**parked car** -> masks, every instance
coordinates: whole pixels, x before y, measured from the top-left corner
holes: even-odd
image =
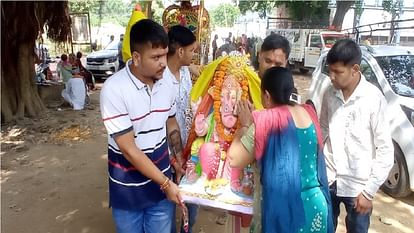
[[[394,197],[400,197],[409,195],[414,189],[414,59],[413,48],[407,47],[384,45],[378,46],[361,46],[362,55],[361,68],[361,72],[369,82],[376,86],[384,95],[388,103],[387,114],[390,118],[391,132],[394,145],[394,165],[391,170],[387,179],[382,186],[383,191]],[[321,55],[316,69],[313,74],[311,86],[309,92],[310,99],[316,107],[318,114],[320,113],[322,99],[326,89],[331,85],[328,72],[328,67],[326,63],[327,50]]]
[[[86,69],[93,73],[95,78],[104,78],[108,77],[117,72],[119,68],[118,53],[118,41],[113,41],[107,45],[103,50],[93,52],[87,56]]]

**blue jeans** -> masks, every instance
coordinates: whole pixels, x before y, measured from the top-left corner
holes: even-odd
[[[190,233],[192,232],[192,228],[195,223],[197,217],[199,206],[200,205],[187,203],[185,204],[188,210],[189,228],[188,233]],[[174,211],[172,221],[171,229],[171,233],[176,233],[176,211]],[[183,228],[183,222],[181,221],[180,231],[181,233],[185,233],[184,229]]]
[[[170,233],[171,225],[171,217],[173,214],[173,210],[175,206],[173,203],[166,199],[164,199],[154,206],[149,207],[142,210],[125,210],[112,208],[112,213],[116,228],[116,233]]]
[[[340,214],[340,203],[344,203],[347,214],[345,220],[346,228],[348,233],[367,233],[369,228],[370,222],[370,217],[372,212],[372,208],[369,214],[362,214],[358,213],[354,207],[355,201],[355,197],[337,197],[337,191],[336,182],[330,186],[330,191],[332,203],[332,208],[333,212],[332,216],[335,229],[336,230],[337,225],[338,221],[338,217]]]

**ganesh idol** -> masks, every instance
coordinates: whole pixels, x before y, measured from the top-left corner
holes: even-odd
[[[195,182],[200,178],[205,179],[205,190],[210,194],[218,193],[216,191],[230,185],[231,191],[239,195],[251,195],[253,187],[252,178],[252,173],[247,169],[239,169],[231,168],[228,161],[227,153],[236,131],[240,126],[237,116],[234,114],[236,105],[239,100],[251,100],[257,109],[261,108],[260,99],[260,82],[257,76],[249,66],[248,57],[237,55],[223,57],[215,61],[206,67],[194,86],[191,95],[194,120],[185,151],[189,158],[185,178],[188,183]]]

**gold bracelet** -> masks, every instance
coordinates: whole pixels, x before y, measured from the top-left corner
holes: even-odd
[[[170,185],[169,181],[165,186],[160,188],[162,191],[165,191]]]
[[[168,189],[169,183],[169,178],[167,177],[165,177],[165,182],[164,180],[163,184],[160,185],[160,189],[164,191],[167,187]]]

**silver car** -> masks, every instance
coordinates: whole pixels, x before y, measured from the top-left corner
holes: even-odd
[[[93,52],[87,56],[87,60],[86,69],[93,73],[95,78],[103,78],[108,77],[117,72],[119,68],[118,53],[118,46],[119,42],[113,41],[102,50]]]
[[[394,145],[395,153],[394,165],[389,174],[388,178],[382,187],[383,191],[392,196],[397,197],[408,196],[414,189],[414,53],[414,49],[409,47],[394,46],[388,45],[380,45],[378,46],[361,46],[362,56],[361,67],[361,71],[367,80],[376,86],[384,95],[388,103],[388,110],[387,114],[390,118],[391,132]],[[319,115],[322,99],[326,89],[331,85],[326,62],[327,50],[319,59],[318,65],[313,73],[311,86],[309,92],[310,99],[316,108]]]

